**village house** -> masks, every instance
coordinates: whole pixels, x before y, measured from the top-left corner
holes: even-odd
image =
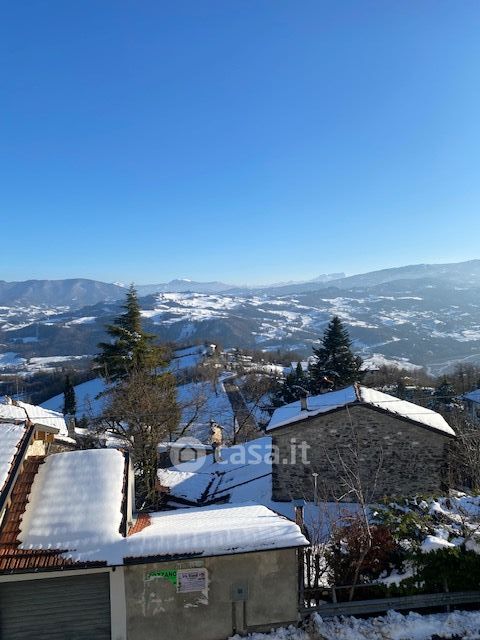
[[[5,396],[0,404],[0,423],[31,424],[36,425],[38,433],[44,433],[49,435],[42,439],[47,446],[50,453],[76,448],[76,443],[73,428],[69,432],[69,428],[62,413],[31,404]]]
[[[357,384],[347,388],[304,399],[281,407],[274,411],[266,432],[271,435],[276,454],[272,471],[272,498],[277,501],[289,501],[302,498],[309,501],[338,499],[354,502],[358,501],[360,491],[367,500],[390,496],[408,496],[441,492],[447,488],[448,444],[456,435],[442,416],[431,410]]]
[[[480,423],[480,389],[477,389],[464,395],[463,398],[467,412],[471,419],[476,423]]]
[[[298,593],[298,551],[309,543],[295,523],[263,506],[255,504],[221,505],[134,515],[134,477],[128,455],[115,449],[69,451],[45,456],[38,439],[41,432],[33,423],[25,421],[21,423],[0,423],[0,477],[2,516],[0,528],[0,638],[16,638],[98,640],[138,640],[156,636],[160,627],[165,640],[188,636],[194,640],[219,640],[238,632],[264,630],[297,621]]]

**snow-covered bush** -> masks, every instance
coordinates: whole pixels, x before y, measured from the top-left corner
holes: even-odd
[[[380,509],[375,514],[376,521],[387,527],[400,550],[394,580],[388,572],[382,577],[386,583],[391,584],[389,591],[391,595],[413,593],[420,591],[427,592],[479,589],[480,580],[480,498],[457,493],[449,497],[407,500],[402,503],[391,503]]]

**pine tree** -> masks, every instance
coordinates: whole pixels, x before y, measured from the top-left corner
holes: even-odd
[[[445,375],[440,384],[436,388],[434,394],[434,406],[439,407],[445,407],[453,403],[456,395],[455,390],[452,384]]]
[[[331,388],[336,389],[344,387],[361,380],[363,374],[361,370],[362,359],[354,354],[351,349],[352,344],[348,332],[338,316],[334,316],[327,326],[319,347],[313,348],[315,360],[309,369],[310,377],[310,385],[312,393],[319,393],[325,388],[325,384]]]
[[[283,383],[284,384],[279,385],[275,398],[275,404],[279,406],[283,404],[287,404],[295,401],[306,395],[308,391],[309,381],[307,376],[303,370],[301,362],[298,362],[294,370],[287,374]]]
[[[101,351],[96,360],[103,376],[111,384],[105,394],[107,400],[103,415],[104,423],[109,425],[108,431],[123,439],[132,452],[132,458],[137,479],[137,498],[151,507],[155,502],[155,493],[157,446],[162,440],[170,440],[177,430],[180,416],[176,395],[176,378],[165,369],[167,362],[163,349],[153,341],[156,337],[143,331],[140,308],[135,288],[131,286],[124,305],[124,313],[118,316],[106,329],[112,341],[99,344]]]
[[[124,313],[114,319],[114,323],[106,327],[107,334],[111,337],[111,342],[102,342],[98,346],[101,351],[95,360],[100,369],[100,373],[109,383],[125,379],[134,371],[153,371],[158,367],[162,367],[166,364],[162,350],[154,342],[155,336],[144,331],[142,327],[141,313],[136,290],[132,284],[127,294],[125,304],[123,305]]]
[[[69,374],[67,374],[65,379],[64,394],[63,414],[68,415],[74,416],[76,413],[76,399],[74,386],[72,382],[71,378]]]

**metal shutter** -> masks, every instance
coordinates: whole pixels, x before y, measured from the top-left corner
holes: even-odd
[[[107,572],[87,575],[56,578],[45,577],[40,579],[5,583],[0,583],[0,640],[110,640],[110,607],[109,576]]]

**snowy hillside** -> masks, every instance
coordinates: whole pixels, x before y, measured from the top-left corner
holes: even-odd
[[[293,349],[306,356],[311,353],[311,347],[321,336],[329,319],[335,314],[343,319],[359,352],[373,364],[396,363],[401,367],[427,366],[435,373],[441,373],[458,360],[480,362],[480,280],[477,261],[456,265],[420,265],[337,280],[327,283],[298,284],[259,290],[234,289],[221,292],[180,291],[152,293],[140,299],[146,328],[158,335],[161,340],[180,343],[215,342],[227,347],[254,348],[266,350]],[[104,339],[104,325],[119,313],[119,303],[105,300],[83,307],[46,304],[5,304],[0,310],[0,367],[13,366],[18,358],[95,354],[97,343]]]

